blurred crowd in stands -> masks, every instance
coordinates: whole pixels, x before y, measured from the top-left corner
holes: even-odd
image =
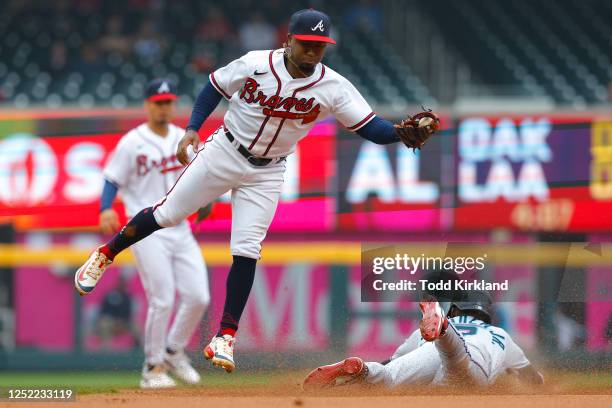
[[[163,60],[176,41],[192,47],[190,61],[198,72],[207,72],[217,66],[250,50],[276,48],[282,46],[286,38],[289,15],[299,9],[311,6],[318,7],[334,16],[334,23],[342,24],[348,29],[380,31],[382,27],[381,11],[373,0],[361,0],[345,11],[325,5],[322,1],[300,1],[288,2],[281,0],[236,0],[224,4],[220,2],[153,0],[127,0],[120,2],[111,2],[100,0],[59,0],[50,2],[33,0],[8,0],[7,15],[16,24],[32,25],[32,31],[37,29],[36,25],[45,24],[37,30],[49,30],[52,37],[48,43],[47,67],[50,72],[59,73],[69,70],[92,73],[105,71],[105,59],[109,57],[124,60],[135,58],[152,61]],[[79,52],[70,52],[73,47]],[[223,53],[217,52],[222,47]]]
[[[310,7],[326,11],[336,25],[341,25],[343,30],[377,31],[383,27],[381,11],[373,0],[358,0],[355,4],[342,0],[329,4],[319,0],[234,0],[230,3],[195,0],[126,0],[119,2],[104,0],[5,0],[0,18],[0,101],[21,107],[43,104],[52,107],[75,105],[90,107],[98,104],[118,107],[140,103],[143,85],[151,78],[165,76],[177,83],[182,102],[188,105],[197,92],[206,74],[251,50],[280,48],[286,39],[289,17],[295,11]],[[331,32],[339,40],[340,30],[336,29]]]

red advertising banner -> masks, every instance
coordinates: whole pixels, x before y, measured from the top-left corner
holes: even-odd
[[[38,138],[31,135],[22,134],[3,139],[0,149],[0,154],[3,170],[0,182],[2,193],[0,197],[0,215],[16,217],[17,223],[21,226],[36,228],[85,226],[91,225],[97,220],[98,204],[102,183],[101,168],[121,136],[120,134],[85,135],[61,137]]]
[[[612,230],[612,219],[605,216],[612,208],[612,120],[588,115],[543,115],[475,115],[443,120],[445,130],[431,139],[422,151],[413,152],[398,144],[382,146],[364,140],[352,132],[338,131],[336,121],[328,120],[318,123],[288,159],[282,196],[271,230],[293,232],[314,231],[389,232],[486,231],[496,227],[522,231],[591,232]],[[0,122],[0,221],[11,220],[18,230],[77,228],[95,228],[98,216],[98,203],[102,182],[101,169],[122,134],[142,121],[142,116],[114,116],[107,112],[105,116],[2,118]],[[231,219],[231,209],[227,195],[220,198],[209,220],[196,227],[203,231],[229,231]],[[221,117],[207,120],[200,134],[203,138],[221,124]],[[184,125],[185,116],[176,122]]]
[[[6,124],[0,137],[0,220],[7,219],[13,222],[18,229],[91,228],[98,224],[99,200],[103,183],[102,168],[124,132],[84,134],[74,134],[74,123],[65,123],[61,126],[47,123],[37,126],[46,130],[5,131]],[[332,199],[326,196],[328,178],[334,171],[334,146],[336,127],[334,122],[327,121],[318,124],[288,160],[284,189],[272,230],[329,230],[333,225],[334,212]],[[202,224],[201,229],[229,231],[231,216],[228,195],[215,208],[210,221]],[[221,118],[207,120],[200,133],[203,139],[223,123]],[[47,136],[51,129],[67,132]],[[116,207],[119,214],[124,214],[121,204],[117,202]],[[307,219],[301,216],[306,213],[312,217]],[[120,122],[114,127],[122,127]]]

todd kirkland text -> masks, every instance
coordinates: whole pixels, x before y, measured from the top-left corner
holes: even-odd
[[[395,282],[386,282],[382,280],[375,280],[373,283],[373,289],[377,291],[404,291],[427,290],[445,290],[468,291],[472,290],[485,291],[507,291],[509,288],[509,282],[506,280],[499,282],[488,282],[484,280],[449,280],[433,282],[426,280],[420,280],[417,282],[403,279]]]

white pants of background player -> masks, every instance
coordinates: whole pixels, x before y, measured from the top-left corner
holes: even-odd
[[[144,337],[144,347],[146,363],[156,365],[164,362],[165,351],[167,347],[177,351],[184,349],[201,319],[210,300],[207,270],[198,245],[187,223],[183,222],[177,226],[157,231],[131,247],[136,259],[140,276],[147,298],[148,306]],[[174,304],[176,291],[180,301],[172,326],[168,332],[168,328]]]
[[[398,349],[394,354],[392,361],[385,365],[375,362],[366,362],[369,371],[366,381],[370,383],[379,383],[392,387],[404,385],[443,385],[457,381],[470,381],[474,384],[482,386],[490,384],[494,379],[494,375],[498,370],[497,368],[485,363],[484,353],[465,341],[464,337],[449,323],[446,335],[433,342],[427,342],[419,346],[420,335],[419,331],[414,332]],[[492,343],[489,347],[495,347]]]
[[[231,190],[232,219],[231,240],[231,254],[256,259],[260,259],[261,243],[265,237],[275,212],[281,191],[285,169],[285,161],[276,161],[264,167],[253,166],[241,155],[223,133],[223,128],[219,128],[198,152],[169,192],[154,208],[154,217],[159,225],[165,227],[176,225],[198,209],[212,202],[218,197]]]

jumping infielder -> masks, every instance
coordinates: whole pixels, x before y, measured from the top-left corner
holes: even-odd
[[[521,349],[503,329],[490,324],[490,300],[485,293],[471,292],[467,301],[453,303],[447,316],[437,301],[433,300],[420,302],[420,306],[423,316],[420,326],[396,351],[389,361],[384,363],[366,362],[357,357],[350,357],[338,363],[317,368],[306,377],[303,384],[305,391],[356,383],[382,384],[389,387],[408,385],[459,385],[486,386],[494,383],[500,374],[516,374],[521,381],[532,384],[543,384],[543,377],[531,364]]]
[[[187,148],[191,145],[197,153],[177,182],[156,205],[142,210],[111,241],[95,250],[89,259],[77,273],[76,284],[80,292],[87,292],[93,289],[105,270],[119,252],[159,229],[176,225],[201,206],[211,202],[231,189],[232,216],[231,251],[233,261],[226,283],[226,299],[218,333],[204,350],[205,357],[230,372],[235,368],[233,353],[236,331],[253,283],[257,261],[260,257],[261,245],[274,215],[281,191],[286,157],[294,151],[298,141],[306,136],[317,120],[333,115],[347,128],[378,144],[387,144],[402,141],[410,147],[420,148],[437,128],[439,121],[433,113],[425,112],[397,125],[377,117],[368,104],[352,84],[339,74],[321,63],[326,45],[336,43],[330,36],[330,20],[324,13],[312,9],[295,12],[290,19],[287,46],[276,50],[253,51],[210,74],[210,81],[199,94],[185,135],[179,144],[177,156],[181,163],[188,163]],[[229,101],[229,108],[224,118],[224,125],[215,131],[201,148],[197,132],[204,121],[216,107],[223,96]]]
[[[200,376],[191,365],[183,350],[201,319],[209,301],[209,291],[207,271],[198,246],[186,221],[182,221],[169,228],[161,230],[132,246],[141,280],[147,296],[148,306],[144,337],[145,361],[140,384],[141,388],[162,388],[176,386],[175,381],[167,374],[168,370],[182,381],[192,384],[200,382]],[[100,226],[103,233],[115,233],[119,229],[118,216],[111,206],[118,190],[121,195],[128,218],[134,216],[144,207],[151,206],[174,184],[184,167],[177,160],[175,151],[184,130],[171,123],[176,97],[172,83],[165,80],[153,80],[147,88],[145,105],[148,121],[133,129],[123,136],[105,167],[103,173],[105,180],[101,203]],[[176,291],[180,294],[180,302],[175,319],[168,333],[168,328]],[[84,295],[88,290],[79,284],[84,278],[79,275],[77,279],[77,290]],[[130,227],[126,227],[122,233],[129,234]]]

